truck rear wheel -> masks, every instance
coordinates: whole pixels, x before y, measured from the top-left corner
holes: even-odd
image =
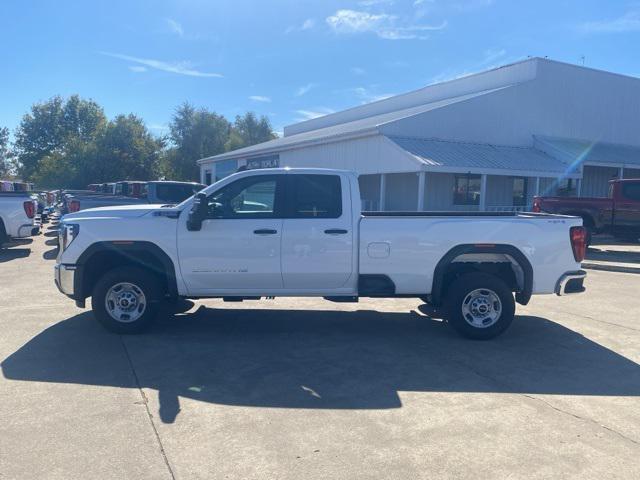
[[[481,272],[465,274],[454,281],[449,287],[446,299],[447,320],[458,333],[467,338],[485,340],[497,337],[509,327],[513,320],[515,312],[515,302],[512,292],[504,282],[495,276]]]
[[[133,267],[119,267],[108,272],[100,278],[93,289],[92,298],[92,310],[97,320],[108,330],[115,333],[126,334],[140,333],[149,328],[155,319],[161,292],[158,280],[154,276],[142,269]]]

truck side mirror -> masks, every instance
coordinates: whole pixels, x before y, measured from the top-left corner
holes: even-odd
[[[193,205],[189,213],[186,225],[189,231],[200,231],[202,227],[202,221],[206,218],[207,210],[207,198],[204,193],[200,193],[195,196]]]

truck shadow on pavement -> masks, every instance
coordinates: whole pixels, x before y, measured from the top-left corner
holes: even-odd
[[[31,248],[0,248],[0,263],[4,263],[21,258],[25,258],[29,256],[31,252]]]
[[[640,396],[640,365],[571,330],[544,318],[519,316],[506,334],[492,341],[476,342],[458,338],[445,324],[416,313],[389,313],[364,310],[351,312],[331,311],[233,309],[214,309],[201,307],[198,311],[161,320],[150,334],[123,337],[106,333],[88,313],[79,314],[46,329],[4,360],[1,365],[3,376],[12,380],[111,386],[126,388],[146,388],[158,391],[160,417],[165,424],[174,422],[180,411],[179,397],[184,397],[217,404],[279,408],[340,409],[377,409],[400,408],[402,404],[398,392],[482,392],[573,395]]]

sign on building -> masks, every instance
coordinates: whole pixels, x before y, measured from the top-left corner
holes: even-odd
[[[247,160],[246,169],[276,168],[280,167],[279,166],[279,155],[274,155],[259,157]]]

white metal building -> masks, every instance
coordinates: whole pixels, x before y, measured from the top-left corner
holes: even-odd
[[[584,196],[606,195],[610,178],[640,176],[640,79],[539,58],[527,60],[335,113],[286,127],[282,138],[198,161],[203,183],[210,183],[241,168],[262,168],[275,166],[339,168],[354,170],[360,174],[363,208],[370,210],[515,210],[528,208],[534,194],[574,194]]]

